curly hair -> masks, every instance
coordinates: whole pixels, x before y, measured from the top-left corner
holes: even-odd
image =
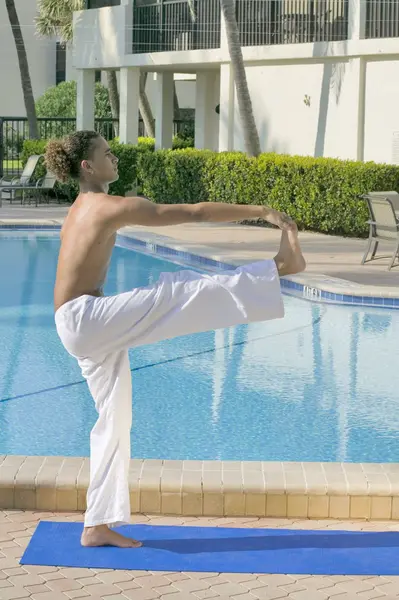
[[[60,182],[67,182],[70,178],[79,180],[81,168],[81,161],[89,159],[95,142],[100,136],[97,132],[91,131],[78,131],[60,140],[50,140],[47,145],[45,155],[45,160],[46,166],[56,177]]]

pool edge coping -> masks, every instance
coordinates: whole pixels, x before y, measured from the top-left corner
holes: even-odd
[[[321,463],[238,461],[185,461],[141,459],[130,459],[129,482],[132,513],[205,516],[247,516],[277,518],[390,519],[399,519],[399,463]],[[90,461],[88,457],[26,456],[0,456],[0,509],[46,510],[85,510]],[[135,244],[150,253],[165,247],[163,243],[168,240],[168,250],[192,256],[202,256],[189,254],[181,242],[152,234],[138,235],[136,230],[128,229],[128,243]],[[9,221],[8,226],[20,227],[60,229],[61,220]],[[228,265],[204,246],[204,264],[210,261],[216,262],[215,268]],[[296,283],[297,277],[289,280],[305,289],[305,283]],[[0,223],[0,230],[10,228],[2,226],[4,219]],[[320,300],[317,295],[306,299]],[[235,260],[228,264],[239,266]],[[307,286],[312,288],[310,276]]]
[[[129,473],[131,513],[195,516],[263,517],[276,518],[396,520],[399,516],[399,463],[313,463],[242,461],[190,461],[143,459],[131,459]],[[0,456],[0,509],[67,511],[85,511],[90,461],[88,457],[35,456],[10,456]]]

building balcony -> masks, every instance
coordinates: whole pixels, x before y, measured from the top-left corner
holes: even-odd
[[[236,0],[236,14],[242,47],[342,41],[351,39],[350,14],[354,7],[361,21],[359,35],[360,39],[370,39],[399,37],[399,0]],[[125,28],[127,43],[125,50],[126,54],[139,54],[220,49],[222,45],[223,27],[219,0],[194,0],[195,18],[193,20],[187,0],[87,0],[87,9],[99,9],[108,7],[110,15],[124,9],[126,17]],[[91,15],[86,15],[89,21],[93,19],[93,10]]]

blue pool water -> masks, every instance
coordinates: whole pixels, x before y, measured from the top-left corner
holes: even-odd
[[[144,458],[250,460],[399,462],[399,418],[397,350],[399,335],[399,311],[317,304],[286,296],[286,319],[181,338],[134,350],[130,355],[133,380],[134,427],[132,433],[133,456]],[[89,455],[89,432],[97,417],[91,398],[76,363],[64,350],[54,329],[52,295],[59,244],[58,234],[0,232],[0,454],[85,456]],[[112,294],[154,281],[162,271],[174,271],[182,268],[168,261],[116,247],[105,292]]]

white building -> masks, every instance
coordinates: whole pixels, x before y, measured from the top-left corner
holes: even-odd
[[[15,0],[17,12],[20,23],[27,55],[31,78],[34,98],[38,99],[48,88],[66,80],[72,80],[76,78],[76,71],[73,67],[71,50],[64,50],[55,39],[43,39],[38,36],[35,29],[34,20],[37,14],[37,0]],[[0,96],[0,117],[22,117],[26,115],[16,48],[9,21],[5,3],[0,1],[0,79],[2,86],[2,92]],[[176,89],[180,108],[193,108],[195,103],[195,80],[176,74]],[[148,77],[147,93],[151,105],[154,107],[156,90],[154,80]]]
[[[399,0],[237,0],[237,11],[249,87],[263,150],[302,155],[325,156],[399,163]],[[121,138],[127,142],[135,142],[137,134],[138,83],[140,68],[157,73],[156,114],[157,147],[169,147],[172,139],[172,73],[196,74],[196,147],[224,150],[244,149],[226,38],[218,0],[197,0],[197,21],[192,25],[185,0],[159,3],[144,0],[102,0],[93,0],[96,6],[114,4],[101,8],[95,8],[75,14],[74,37],[74,65],[78,71],[78,127],[91,127],[93,122],[93,86],[95,69],[120,68],[121,88]],[[220,103],[220,116],[214,111]]]

